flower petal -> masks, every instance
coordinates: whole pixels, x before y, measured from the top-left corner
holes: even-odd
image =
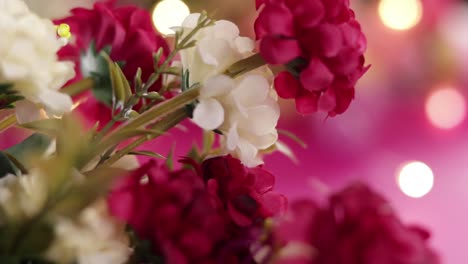
[[[197,125],[206,130],[213,130],[219,127],[224,121],[224,110],[222,106],[218,101],[214,99],[209,98],[207,99],[201,99],[199,103],[195,108],[193,115],[193,120]]]
[[[269,36],[262,38],[260,45],[260,51],[263,57],[268,63],[273,64],[285,64],[300,56],[301,54],[301,49],[297,40],[293,39],[285,39]]]
[[[286,71],[282,71],[284,72],[279,73],[275,79],[274,84],[276,90],[279,96],[286,99],[295,98],[298,92],[301,88],[299,81],[295,78],[294,78],[292,74]]]
[[[300,81],[304,88],[312,92],[315,91],[320,91],[326,89],[332,82],[334,78],[333,74],[330,70],[321,60],[317,58],[312,58],[307,68],[301,72],[300,77]]]
[[[234,87],[234,81],[229,77],[225,75],[217,75],[208,79],[202,87],[200,91],[200,97],[203,98],[208,98],[212,97],[221,96],[225,94],[230,92]]]
[[[268,96],[270,88],[268,81],[262,76],[258,75],[249,75],[244,77],[233,92],[234,97],[241,105],[246,107],[258,105],[264,102]]]

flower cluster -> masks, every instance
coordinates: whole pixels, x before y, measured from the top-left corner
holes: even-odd
[[[72,101],[69,96],[57,91],[70,79],[74,76],[73,66],[71,62],[59,62],[56,52],[61,48],[61,44],[57,37],[56,29],[50,20],[43,19],[31,12],[23,1],[19,0],[0,1],[0,29],[2,33],[2,39],[0,45],[0,84],[11,85],[13,90],[25,99],[17,103],[18,121],[25,122],[39,117],[37,104],[42,105],[50,115],[60,115],[71,110]]]
[[[329,197],[329,206],[321,207],[310,201],[299,201],[291,205],[289,215],[281,221],[274,231],[274,240],[280,248],[275,259],[274,263],[302,263],[329,264],[333,263],[360,264],[388,263],[397,264],[436,264],[440,261],[426,243],[430,233],[419,227],[404,226],[387,202],[379,195],[363,184],[357,183]]]
[[[320,110],[327,112],[331,116],[343,113],[348,107],[354,96],[354,87],[357,81],[368,69],[364,65],[364,58],[363,54],[366,48],[366,40],[361,28],[349,6],[349,0],[323,0],[287,1],[257,0],[257,6],[262,8],[255,24],[256,35],[260,42],[260,53],[267,62],[273,64],[284,64],[287,70],[277,75],[274,86],[282,98],[295,98],[297,111],[303,114],[308,114]]]
[[[285,206],[285,197],[271,192],[274,181],[273,176],[261,168],[250,169],[243,166],[239,160],[227,156],[207,160],[201,166],[201,170],[195,163],[198,173],[190,169],[185,169],[170,171],[164,166],[159,166],[153,162],[147,163],[120,181],[113,190],[108,199],[111,212],[120,219],[130,224],[140,238],[151,240],[155,253],[162,255],[168,263],[203,263],[215,260],[222,255],[225,257],[225,247],[231,247],[230,243],[248,238],[249,229],[255,226],[260,227],[265,219],[282,211]],[[249,249],[248,243],[244,243],[244,251]],[[245,258],[251,258],[248,253]]]
[[[92,47],[97,52],[105,48],[110,48],[110,58],[114,61],[123,63],[123,72],[128,80],[133,80],[138,68],[141,68],[141,78],[145,83],[153,72],[154,63],[152,54],[162,48],[162,59],[166,58],[169,52],[169,48],[165,40],[154,29],[150,15],[146,10],[133,6],[115,7],[112,1],[96,2],[93,9],[77,8],[71,10],[71,16],[54,21],[58,24],[63,23],[70,25],[75,41],[63,47],[58,53],[61,59],[69,59],[75,62],[77,75],[73,83],[101,70],[94,62]],[[95,98],[91,93],[87,92],[79,98],[80,104],[78,110],[83,113],[83,117],[93,125],[97,120],[104,124],[112,118],[110,107],[103,102]],[[151,87],[149,91],[159,91],[161,87],[161,79]],[[89,115],[90,112],[97,115]]]
[[[272,90],[270,82],[272,75],[267,69],[260,69],[236,78],[232,78],[223,74],[227,68],[236,62],[252,54],[254,43],[251,39],[239,36],[239,30],[236,25],[228,21],[221,20],[215,22],[214,25],[203,29],[193,37],[198,40],[196,46],[182,51],[181,58],[184,70],[188,70],[190,74],[189,83],[201,83],[199,102],[193,111],[193,121],[205,130],[216,130],[223,133],[225,137],[225,151],[239,157],[247,166],[256,166],[262,162],[258,152],[268,148],[276,143],[278,137],[276,127],[280,113],[276,93]],[[186,19],[182,25],[187,35],[195,27],[200,14],[193,14]]]

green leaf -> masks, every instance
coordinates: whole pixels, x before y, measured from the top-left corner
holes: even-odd
[[[167,158],[162,155],[161,154],[150,151],[133,151],[128,153],[131,155],[135,155],[146,156],[156,158],[165,159]]]
[[[20,143],[7,149],[6,152],[15,158],[16,160],[22,164],[26,164],[27,158],[34,154],[43,154],[51,144],[51,140],[48,136],[41,134],[35,133]]]
[[[166,161],[166,166],[170,169],[168,170],[172,170],[174,166],[174,161],[173,161],[175,149],[175,143],[171,148],[170,152],[168,153]]]
[[[84,78],[88,77],[92,77],[94,81],[94,85],[92,91],[97,100],[109,106],[112,106],[112,89],[111,80],[110,76],[108,63],[104,55],[106,52],[110,52],[110,47],[104,47],[100,53],[96,49],[94,41],[92,41],[87,50],[81,54],[80,63],[81,68],[81,72]]]
[[[19,172],[18,168],[16,168],[5,153],[1,152],[0,153],[0,178],[2,178],[6,176],[8,174],[13,174],[17,175]]]

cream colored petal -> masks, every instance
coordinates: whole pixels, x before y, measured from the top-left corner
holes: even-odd
[[[224,110],[222,106],[218,101],[214,99],[209,98],[207,99],[202,99],[199,103],[195,108],[192,119],[197,125],[206,130],[213,130],[218,128],[223,123],[224,119]]]

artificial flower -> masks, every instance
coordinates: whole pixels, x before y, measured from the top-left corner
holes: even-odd
[[[236,25],[229,21],[219,20],[212,25],[202,29],[194,35],[193,39],[197,41],[194,47],[181,51],[181,61],[184,70],[188,70],[190,84],[200,83],[201,87],[199,101],[194,110],[192,119],[197,125],[206,130],[217,130],[224,135],[224,152],[232,154],[241,159],[244,164],[252,167],[262,163],[259,152],[268,148],[275,144],[278,138],[276,127],[280,114],[276,96],[270,84],[273,74],[264,68],[233,78],[223,74],[227,68],[236,62],[251,55],[254,48],[254,43],[251,39],[239,36],[239,30]],[[186,18],[182,25],[183,33],[188,34],[196,27],[200,14],[193,14]]]
[[[76,64],[77,76],[74,81],[90,76],[82,76],[83,71],[92,72],[96,66],[89,56],[91,42],[95,45],[96,51],[100,51],[104,48],[111,47],[109,56],[112,60],[123,64],[122,70],[127,79],[133,81],[138,68],[142,69],[142,81],[146,82],[154,70],[153,53],[162,48],[161,62],[166,58],[169,52],[169,47],[160,34],[155,31],[150,14],[147,10],[135,6],[115,7],[113,1],[96,2],[92,9],[78,8],[71,10],[71,16],[55,21],[57,24],[66,23],[70,25],[72,34],[76,38],[71,43],[60,50],[59,55],[61,59],[73,59]],[[78,109],[87,121],[93,125],[97,121],[105,125],[111,118],[111,110],[109,106],[98,100],[89,92],[78,99],[80,103]],[[161,78],[148,90],[153,91],[159,91],[161,87]],[[84,53],[88,56],[80,56]]]
[[[257,0],[257,7],[261,7],[259,15],[255,23],[256,36],[260,41],[260,52],[263,58],[270,64],[282,64],[286,65],[286,70],[279,73],[275,80],[275,88],[281,98],[295,98],[297,112],[304,114],[309,114],[319,110],[327,112],[331,116],[343,113],[348,107],[354,96],[354,87],[357,81],[366,71],[369,67],[364,67],[364,58],[363,54],[366,48],[366,40],[359,23],[355,18],[354,12],[350,9],[348,0],[337,0],[277,1],[265,0],[261,1]]]
[[[210,78],[201,86],[199,103],[196,106],[193,113],[193,121],[205,130],[218,130],[224,134],[223,146],[225,151],[232,154],[242,160],[245,165],[253,167],[263,163],[258,151],[266,149],[275,144],[278,138],[276,127],[280,113],[276,95],[272,89],[267,79],[261,75],[254,72],[233,79],[225,75],[217,75]]]
[[[252,54],[255,44],[253,40],[239,35],[239,29],[234,23],[224,20],[218,20],[212,25],[199,30],[191,39],[196,41],[196,46],[180,51],[180,55],[183,69],[189,71],[189,78],[190,84],[203,83],[213,76],[221,74],[230,66],[234,63]],[[189,34],[197,25],[200,15],[196,13],[188,16],[183,22],[181,28],[185,36]]]
[[[305,200],[293,203],[289,213],[274,230],[274,243],[281,248],[275,257],[274,263],[293,263],[333,264],[337,263],[348,264],[439,264],[437,256],[427,244],[429,233],[425,230],[419,227],[404,225],[397,216],[386,200],[366,186],[358,183],[330,196],[328,205],[322,207],[313,202]]]
[[[17,117],[19,122],[29,121],[30,116],[38,116],[39,109],[38,104],[43,106],[50,115],[60,115],[71,110],[73,102],[69,96],[58,91],[66,82],[74,76],[73,66],[71,62],[58,61],[56,53],[61,47],[54,25],[50,20],[43,19],[31,12],[22,0],[1,0],[0,5],[0,29],[2,36],[0,43],[0,84],[12,84],[12,89],[26,99],[18,105]]]
[[[132,251],[129,246],[129,240],[125,232],[125,226],[110,215],[109,214],[106,202],[101,200],[83,210],[76,220],[66,219],[57,219],[54,226],[55,234],[55,239],[47,253],[48,259],[61,263],[94,264],[112,263],[118,264],[122,264],[126,263]]]
[[[286,210],[287,202],[285,196],[273,192],[275,177],[270,173],[261,167],[249,168],[241,164],[240,160],[234,158],[230,156],[224,156],[207,159],[202,164],[202,174],[207,186],[208,191],[215,200],[217,204],[223,208],[227,208],[229,215],[233,222],[240,226],[249,226],[256,222],[261,222],[269,217],[282,214]]]
[[[41,210],[47,200],[48,192],[47,183],[43,174],[37,170],[33,169],[26,176],[26,174],[18,176],[10,174],[4,175],[0,179],[0,210],[9,221],[18,221],[33,216]]]

